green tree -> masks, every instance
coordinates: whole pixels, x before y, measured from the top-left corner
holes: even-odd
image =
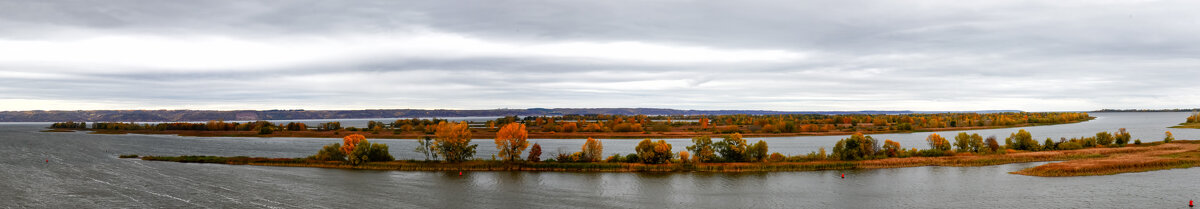
[[[1021,129],[1017,132],[1012,134],[1006,139],[1006,143],[1010,142],[1013,144],[1006,144],[1010,149],[1019,150],[1026,150],[1035,151],[1040,148],[1037,142],[1032,138],[1031,134],[1023,129]]]
[[[1048,138],[1043,142],[1043,146],[1041,150],[1054,150],[1056,149],[1054,141],[1050,138]]]
[[[356,145],[354,150],[347,156],[348,161],[353,165],[360,165],[369,162],[376,162],[393,161],[394,159],[390,154],[388,150],[388,146],[385,144],[370,143],[364,139]]]
[[[967,152],[970,150],[970,146],[971,136],[965,132],[960,132],[955,136],[954,141],[955,139],[954,146],[956,147],[956,151],[959,152]]]
[[[973,152],[978,152],[982,149],[983,149],[985,145],[983,139],[979,134],[975,133],[970,136],[971,140],[969,144],[970,146],[970,151]]]
[[[870,158],[875,155],[876,149],[878,142],[872,137],[863,135],[862,133],[855,133],[849,137],[838,141],[834,146],[832,156],[842,160],[858,160]]]
[[[694,145],[685,147],[686,149],[691,151],[694,155],[694,161],[700,163],[716,161],[716,154],[713,143],[710,137],[706,136],[698,136],[691,139]]]
[[[346,160],[346,155],[341,150],[341,145],[338,143],[334,143],[327,145],[323,146],[321,150],[315,155],[309,157],[307,158],[311,160],[324,161],[342,161]]]
[[[1113,137],[1110,133],[1106,132],[1100,132],[1098,133],[1097,133],[1095,138],[1098,145],[1105,146],[1112,144],[1114,142],[1114,138]]]
[[[745,159],[750,162],[758,162],[765,161],[769,154],[768,145],[765,141],[760,140],[747,148],[745,153],[746,155]]]
[[[740,133],[735,133],[726,136],[722,141],[714,143],[714,147],[716,151],[720,154],[723,160],[733,162],[741,162],[745,161],[745,152],[747,148],[747,143]]]

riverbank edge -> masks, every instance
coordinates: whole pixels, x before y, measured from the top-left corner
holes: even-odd
[[[301,138],[339,138],[351,134],[359,134],[371,139],[422,139],[433,135],[413,134],[404,134],[400,135],[392,134],[375,133],[370,131],[279,131],[269,134],[260,134],[256,131],[193,131],[171,130],[164,131],[146,130],[103,130],[81,129],[51,129],[55,130],[90,130],[89,134],[110,134],[114,135],[127,134],[168,135],[199,137],[249,137],[272,138],[280,137]],[[725,134],[706,132],[667,132],[653,133],[631,132],[584,132],[562,133],[532,132],[527,134],[529,138],[550,139],[580,139],[593,138],[616,139],[646,139],[689,138],[701,136],[719,136]],[[983,130],[1058,125],[1087,122],[1095,119],[1097,117],[1090,117],[1085,120],[1061,123],[1044,123],[1024,124],[1016,126],[992,126],[930,129],[926,129],[910,131],[862,131],[863,134],[921,133],[926,132]],[[751,138],[782,137],[811,136],[837,136],[850,135],[857,132],[805,132],[803,133],[742,133],[744,137]],[[472,139],[491,139],[495,137],[495,132],[474,132]]]

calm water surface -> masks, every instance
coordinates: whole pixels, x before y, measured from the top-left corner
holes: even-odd
[[[302,157],[316,152],[320,145],[337,142],[341,139],[279,138],[220,138],[149,135],[94,135],[82,133],[38,133],[47,123],[0,123],[0,167],[0,208],[345,208],[354,207],[379,208],[967,208],[1185,208],[1187,200],[1200,198],[1200,169],[1182,169],[1092,177],[1041,178],[1007,174],[1039,163],[1012,164],[982,167],[925,167],[889,169],[806,172],[741,173],[570,173],[548,172],[470,172],[462,174],[446,172],[405,172],[170,163],[115,158],[119,154],[166,155],[238,155],[280,157]],[[1187,113],[1095,113],[1098,119],[1084,123],[1026,128],[1037,138],[1086,136],[1123,127],[1145,141],[1159,141],[1167,127],[1183,120]],[[808,153],[846,136],[807,137],[767,138],[772,151],[791,154]],[[536,139],[548,153],[577,151],[584,140]],[[373,139],[388,144],[397,158],[424,158],[412,151],[414,140]],[[873,135],[877,138],[898,140],[904,146],[924,147],[923,139],[928,133]],[[604,139],[605,154],[628,153],[638,140]],[[1169,129],[1180,139],[1200,139],[1200,129]],[[474,140],[481,144],[478,156],[488,158],[496,152],[490,140]],[[1017,129],[971,131],[1002,138]],[[668,139],[678,151],[691,142],[686,139]],[[839,173],[847,173],[847,179],[838,179]],[[949,136],[957,132],[938,133]]]

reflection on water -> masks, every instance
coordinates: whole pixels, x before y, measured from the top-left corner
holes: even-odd
[[[151,162],[115,158],[117,154],[184,155],[238,155],[284,157],[301,157],[315,152],[321,145],[340,141],[336,139],[272,138],[216,138],[149,135],[95,135],[80,133],[37,133],[44,124],[2,124],[0,128],[0,184],[0,207],[67,208],[116,208],[139,207],[164,208],[234,208],[257,207],[301,208],[350,208],[360,206],[375,208],[968,208],[1182,208],[1188,199],[1199,199],[1196,168],[1090,177],[1043,178],[1007,174],[1039,163],[1030,163],[980,167],[924,167],[889,169],[803,172],[735,173],[586,173],[558,172],[411,172],[367,171],[339,169],[297,168]],[[1037,137],[1082,136],[1124,127],[1144,141],[1160,141],[1162,131],[1181,120],[1185,114],[1167,113],[1095,113],[1101,118],[1086,123],[1027,128]],[[830,144],[841,136],[770,138],[771,150],[784,153],[804,153]],[[401,158],[417,158],[410,150],[414,141],[375,139],[392,147],[391,152]],[[538,140],[549,154],[561,146],[568,151],[578,150],[583,140]],[[921,145],[927,133],[875,135],[910,145]],[[605,140],[606,153],[629,152],[636,140]],[[1172,130],[1179,139],[1196,139],[1200,134],[1197,130]],[[478,140],[481,157],[496,153],[488,140]],[[1006,135],[1016,129],[981,130],[981,135]],[[677,150],[691,143],[686,139],[670,139]]]

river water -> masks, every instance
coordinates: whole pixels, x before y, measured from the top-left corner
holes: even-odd
[[[1200,169],[1195,168],[1089,177],[1029,177],[1007,173],[1042,163],[1029,163],[979,167],[923,167],[888,169],[802,172],[736,173],[581,173],[559,172],[466,172],[410,172],[171,163],[116,158],[118,154],[301,157],[314,153],[321,145],[337,142],[341,139],[183,137],[163,135],[105,135],[37,132],[49,124],[39,123],[0,123],[0,208],[948,208],[1184,208],[1189,199],[1200,199]],[[1200,139],[1200,129],[1165,129],[1183,120],[1187,113],[1093,113],[1098,119],[1081,123],[1027,128],[1037,139],[1086,136],[1126,127],[1135,137],[1147,142],[1162,140],[1163,131],[1171,130],[1178,139]],[[832,144],[842,136],[767,138],[772,151],[790,154],[806,153]],[[417,159],[424,157],[411,151],[415,144],[413,140],[371,139],[389,145],[397,158]],[[577,151],[584,140],[535,139],[548,153]],[[903,146],[924,148],[925,133],[881,134],[873,137],[900,141]],[[630,153],[637,139],[605,139],[605,153]],[[478,157],[487,158],[496,152],[490,140],[476,140],[480,145]],[[974,130],[984,136],[995,135],[1001,139],[1017,129]],[[678,151],[691,142],[687,139],[668,139]],[[938,133],[947,137],[957,132]]]

